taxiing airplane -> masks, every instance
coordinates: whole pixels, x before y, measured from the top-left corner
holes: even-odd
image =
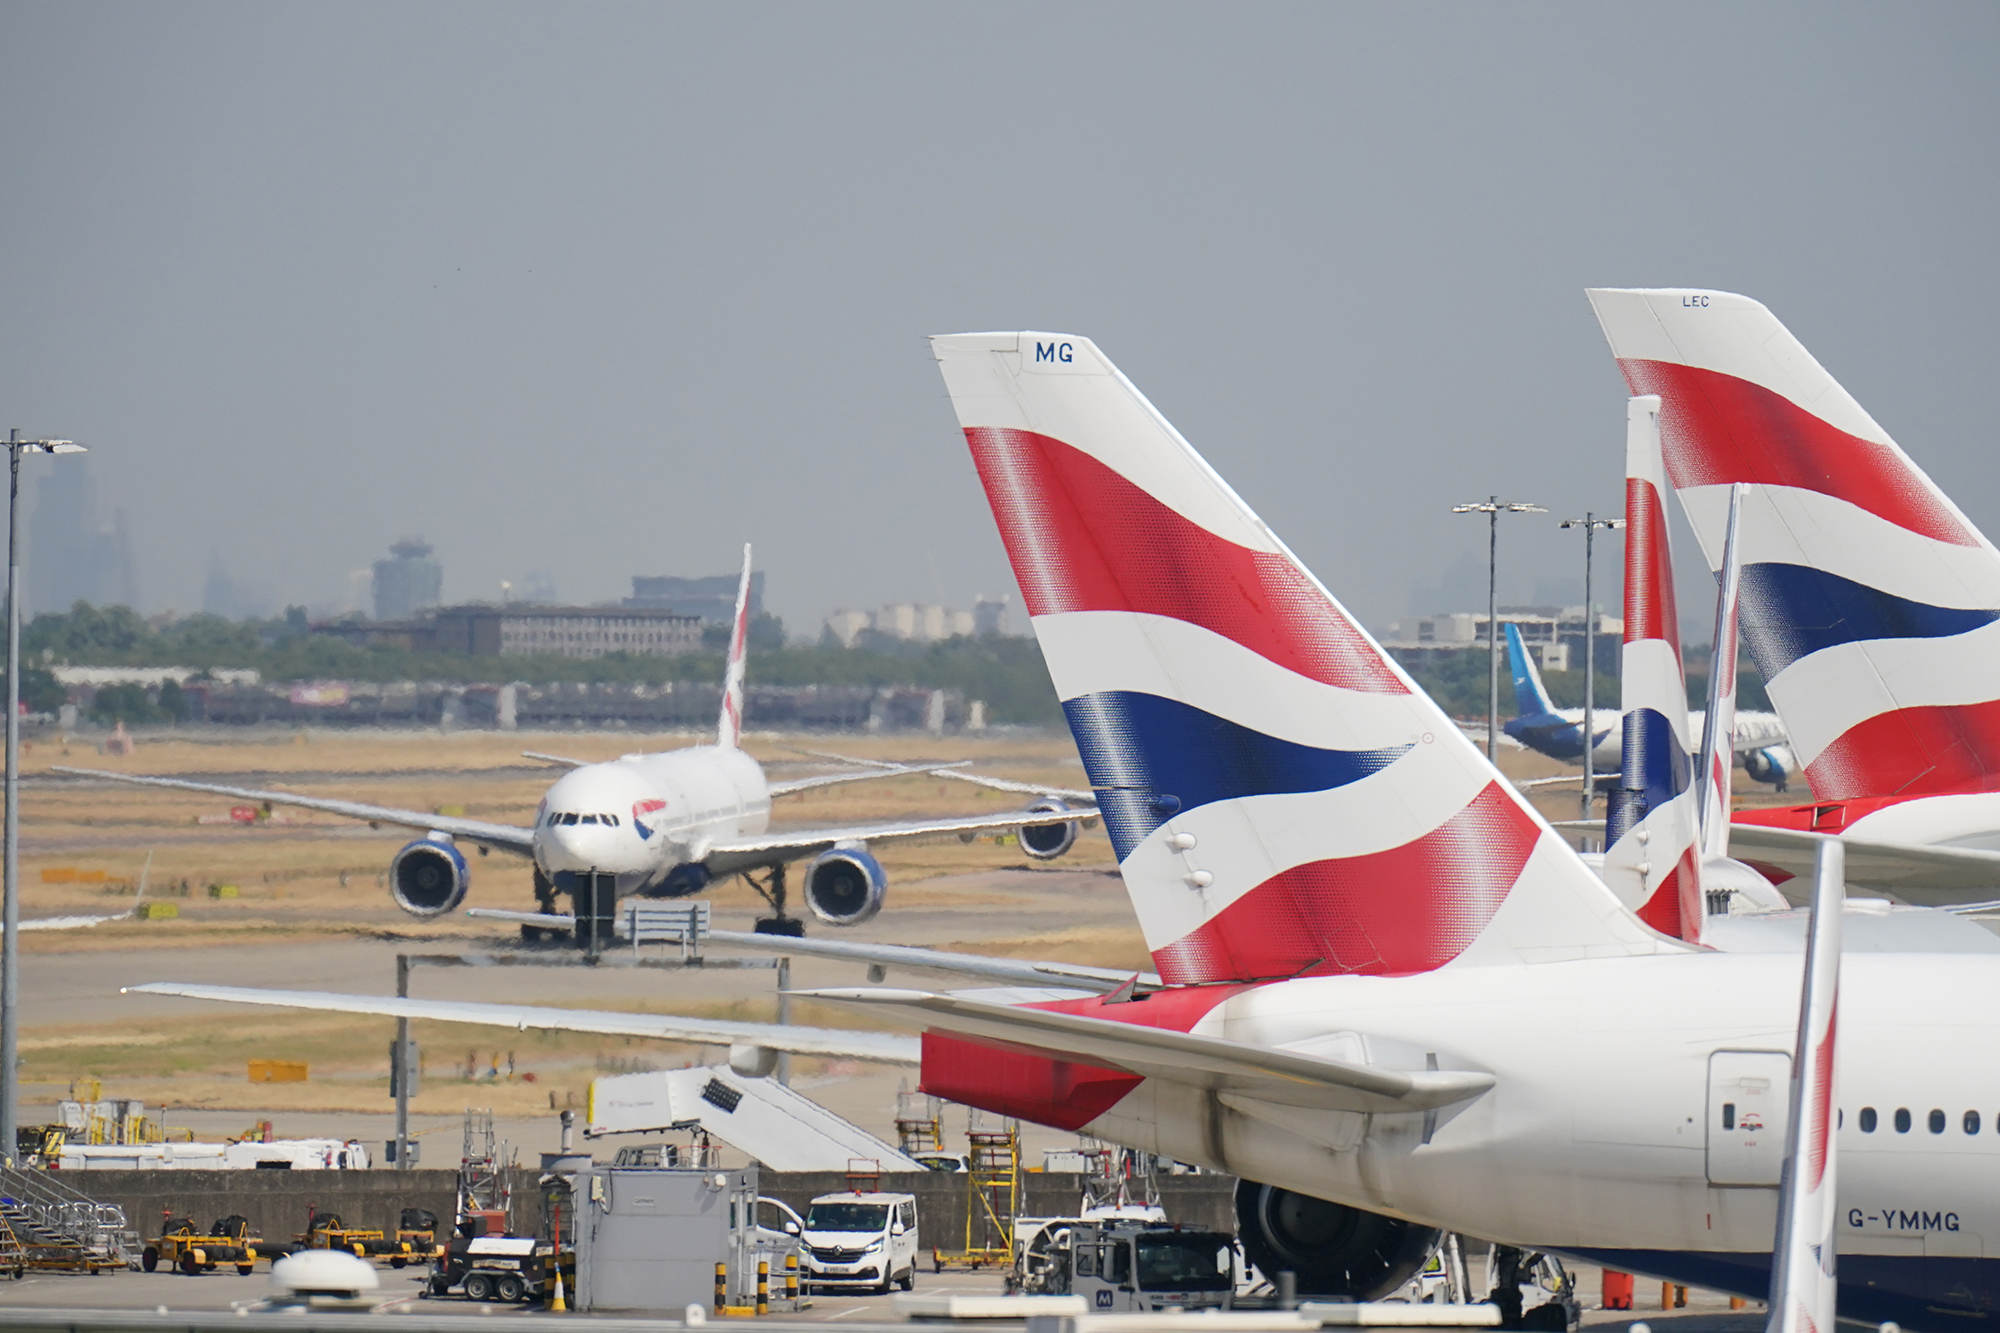
[[[1504,624],[1517,715],[1503,724],[1503,731],[1529,749],[1564,761],[1580,761],[1583,750],[1584,709],[1555,707],[1538,669],[1515,624]],[[1737,715],[1731,729],[1733,752],[1753,780],[1772,784],[1782,792],[1796,767],[1782,724],[1775,712],[1745,711]],[[1594,710],[1592,759],[1601,774],[1614,772],[1621,762],[1623,730],[1621,709],[1600,707]],[[1703,725],[1703,713],[1698,710],[1691,717],[1697,729]]]
[[[1917,903],[1948,905],[2000,896],[2000,596],[2000,552],[1763,304],[1737,294],[1693,289],[1598,290],[1588,295],[1632,392],[1660,396],[1665,468],[1712,570],[1721,568],[1730,492],[1741,485],[1741,638],[1761,674],[1816,800],[1801,806],[1738,812],[1732,821],[1731,846],[1778,877],[1809,870],[1815,834],[1836,834],[1846,840],[1848,878]]]
[[[1819,1172],[1782,1192],[1788,1158],[1841,1155],[1836,1220],[1840,1313],[1928,1331],[1999,1313],[2000,1079],[1976,1054],[2000,1040],[1989,997],[2000,984],[2000,954],[1850,951],[1841,966],[1840,1081],[1832,1081],[1833,1025],[1801,1017],[1802,953],[1706,950],[1649,927],[1583,862],[1091,342],[1068,334],[992,333],[932,341],[1104,817],[1157,972],[1108,988],[1097,978],[1056,979],[984,993],[857,988],[806,994],[918,1027],[923,1038],[698,1020],[164,983],[143,991],[296,1007],[727,1042],[740,1070],[779,1050],[919,1062],[930,1094],[1235,1174],[1245,1250],[1263,1272],[1294,1271],[1300,1291],[1372,1297],[1406,1281],[1446,1229],[1753,1297],[1770,1293],[1781,1192],[1792,1237],[1815,1241],[1836,1177]],[[1799,1060],[1798,1032],[1823,1033],[1826,1061]],[[1788,1245],[1780,1296],[1801,1291]]]
[[[1094,809],[1073,810],[1061,796],[1045,792],[1025,809],[1006,813],[771,831],[771,798],[820,786],[935,771],[1012,789],[1020,785],[959,773],[954,765],[870,764],[855,771],[774,783],[740,746],[751,553],[745,546],[716,744],[629,755],[603,764],[557,759],[572,766],[542,797],[533,826],[526,827],[266,790],[62,767],[53,772],[316,810],[425,832],[391,857],[387,881],[396,904],[415,917],[432,918],[458,909],[470,888],[470,867],[460,843],[528,855],[535,864],[534,886],[539,913],[554,914],[558,893],[573,899],[584,877],[615,883],[615,896],[681,897],[699,892],[716,879],[740,874],[768,900],[775,914],[758,925],[777,934],[798,934],[801,924],[787,913],[786,871],[791,862],[809,858],[800,888],[807,907],[822,922],[847,927],[870,919],[883,906],[888,876],[867,847],[877,841],[1015,831],[1025,855],[1047,861],[1071,849],[1080,824],[1095,818]]]

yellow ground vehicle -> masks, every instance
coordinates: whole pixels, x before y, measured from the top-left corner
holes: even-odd
[[[142,1269],[153,1272],[163,1263],[190,1275],[213,1271],[222,1264],[233,1264],[239,1275],[249,1275],[260,1255],[256,1239],[247,1235],[247,1220],[238,1214],[218,1221],[207,1233],[199,1232],[191,1219],[169,1219],[159,1239],[144,1248],[141,1258]],[[278,1257],[267,1252],[265,1257]]]
[[[401,1239],[387,1239],[381,1230],[348,1228],[337,1214],[315,1214],[309,1217],[308,1232],[299,1237],[299,1249],[344,1249],[360,1258],[388,1258],[392,1267],[402,1267],[414,1258],[420,1261],[429,1258],[429,1251],[421,1251],[409,1241]]]
[[[407,1258],[391,1255],[391,1267],[402,1268],[406,1262],[422,1262],[432,1260],[443,1254],[444,1248],[438,1238],[438,1218],[429,1210],[407,1206],[400,1213],[397,1240],[407,1248]]]

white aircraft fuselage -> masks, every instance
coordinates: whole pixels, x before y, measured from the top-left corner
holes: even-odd
[[[550,879],[593,871],[617,876],[617,894],[695,891],[701,884],[675,885],[675,872],[702,860],[714,840],[761,834],[767,830],[772,800],[761,764],[739,748],[705,745],[658,753],[629,755],[613,761],[576,767],[552,784],[537,810],[532,847],[535,862]]]
[[[1022,1116],[1375,1212],[1722,1290],[1760,1290],[1771,1252],[1801,980],[1799,954],[1701,954],[1443,970],[1399,977],[1340,976],[1157,995],[1135,1003],[1067,1002],[1071,1012],[1176,1027],[1197,1012],[1192,1032],[1399,1068],[1490,1071],[1496,1085],[1474,1099],[1434,1112],[1426,1143],[1426,1113],[1374,1114],[1230,1101],[1230,1094],[1154,1079],[1135,1082],[1105,1110],[1078,1121],[1092,1106],[1087,1070],[1050,1066],[1047,1085],[995,1087],[991,1047],[927,1037],[924,1090]],[[1912,1321],[1912,1307],[1991,1311],[2000,1290],[2000,1202],[2000,1022],[1986,998],[2000,992],[2000,955],[1859,953],[1844,958],[1837,1086],[1842,1314]],[[1099,1102],[1130,1076],[1097,1083]]]

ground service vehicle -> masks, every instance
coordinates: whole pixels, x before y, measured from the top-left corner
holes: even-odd
[[[1226,1309],[1232,1305],[1240,1265],[1235,1238],[1229,1234],[1188,1227],[1124,1221],[1096,1222],[1075,1220],[1043,1226],[1023,1251],[1018,1285],[1029,1294],[1081,1295],[1093,1312],[1136,1312],[1194,1309]]]
[[[438,1223],[436,1214],[427,1209],[407,1207],[401,1211],[396,1240],[407,1249],[407,1255],[392,1255],[390,1261],[392,1268],[400,1268],[411,1262],[431,1261],[442,1251],[437,1239]]]
[[[528,1237],[484,1235],[456,1238],[449,1243],[437,1261],[429,1283],[432,1294],[443,1296],[457,1286],[468,1300],[514,1303],[540,1298],[553,1289],[559,1256],[552,1246]],[[573,1277],[574,1256],[566,1251],[559,1258],[567,1276]]]
[[[309,1222],[308,1231],[299,1238],[300,1248],[344,1250],[362,1258],[389,1258],[393,1267],[402,1267],[414,1256],[420,1259],[424,1256],[408,1241],[386,1238],[382,1230],[347,1228],[338,1214],[313,1214]]]
[[[913,1287],[918,1248],[915,1199],[913,1195],[875,1192],[844,1192],[816,1197],[808,1207],[803,1230],[803,1280],[809,1287],[866,1286],[886,1294],[893,1282],[907,1291]]]
[[[199,1232],[190,1218],[168,1220],[159,1239],[145,1247],[140,1258],[143,1271],[153,1272],[163,1263],[190,1275],[213,1271],[222,1264],[232,1264],[240,1275],[249,1275],[260,1254],[257,1241],[247,1235],[247,1220],[238,1214],[216,1221],[207,1234]],[[261,1252],[267,1257],[283,1257],[288,1248],[281,1246]]]

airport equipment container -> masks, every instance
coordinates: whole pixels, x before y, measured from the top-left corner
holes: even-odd
[[[727,1303],[737,1307],[753,1307],[758,1260],[770,1262],[772,1272],[783,1272],[787,1236],[766,1234],[757,1225],[758,1171],[754,1168],[735,1170],[595,1166],[575,1173],[572,1200],[577,1282],[576,1310],[683,1310],[689,1303],[709,1307],[716,1299],[718,1263],[725,1267]]]

